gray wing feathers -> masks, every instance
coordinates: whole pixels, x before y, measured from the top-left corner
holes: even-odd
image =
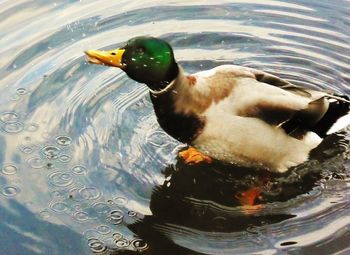
[[[289,82],[274,75],[261,71],[253,69],[249,69],[254,75],[257,81],[263,82],[274,86],[279,87],[290,92],[306,97],[310,97],[312,96],[309,90],[299,86],[292,84]]]
[[[274,75],[254,69],[249,69],[255,76],[256,80],[271,85],[275,86],[299,96],[311,99],[309,103],[304,109],[291,109],[286,106],[284,108],[282,102],[281,105],[278,109],[270,107],[265,107],[260,109],[261,113],[261,117],[267,122],[274,125],[280,125],[288,123],[286,122],[300,123],[306,128],[312,127],[320,121],[327,111],[329,106],[328,98],[332,98],[337,100],[349,102],[346,99],[339,97],[320,91],[316,91],[291,84],[291,83]]]
[[[328,111],[331,103],[336,102],[350,104],[350,100],[346,97],[342,97],[323,91],[318,91],[297,86],[285,80],[271,74],[254,69],[250,69],[256,80],[270,85],[275,86],[299,96],[310,99],[310,101],[305,109],[293,109],[295,110],[279,108],[282,114],[277,114],[273,111],[269,111],[267,107],[262,115],[263,116],[275,116],[264,119],[268,123],[276,125],[276,120],[280,121],[280,125],[289,135],[300,138],[309,130],[317,129],[318,125],[325,126],[329,125],[322,122],[327,113],[329,115]],[[322,127],[319,132],[322,137]],[[284,120],[278,119],[284,116]],[[336,114],[331,112],[332,116]],[[328,115],[327,119],[329,119]]]
[[[249,68],[249,69],[253,74],[255,77],[257,81],[263,82],[274,86],[279,87],[290,92],[306,97],[309,97],[313,99],[313,100],[317,100],[323,97],[336,99],[336,100],[348,103],[350,103],[350,101],[344,98],[322,91],[317,91],[305,88],[292,84],[289,82],[274,75],[258,70]]]

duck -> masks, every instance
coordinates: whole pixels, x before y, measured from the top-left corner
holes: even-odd
[[[172,137],[189,146],[188,150],[182,151],[179,155],[188,163],[210,162],[214,159],[231,164],[282,173],[308,160],[310,152],[320,144],[324,138],[347,127],[350,123],[350,101],[346,95],[339,95],[320,90],[315,90],[293,84],[286,80],[266,72],[247,67],[234,65],[220,65],[209,70],[188,74],[175,59],[174,52],[170,44],[163,39],[147,36],[140,36],[129,39],[124,46],[113,50],[85,50],[87,61],[94,64],[120,68],[129,77],[136,82],[148,85],[150,97],[158,123],[163,130]]]

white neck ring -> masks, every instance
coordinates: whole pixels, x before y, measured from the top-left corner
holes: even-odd
[[[152,94],[156,96],[161,95],[169,91],[174,87],[176,79],[173,80],[173,81],[169,83],[166,87],[160,90],[155,90],[149,89]]]

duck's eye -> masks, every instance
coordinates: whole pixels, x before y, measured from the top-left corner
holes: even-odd
[[[111,55],[116,55],[116,53],[114,52],[112,52]]]

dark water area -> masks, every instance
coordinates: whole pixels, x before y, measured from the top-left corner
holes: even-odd
[[[350,2],[343,0],[308,1],[304,0],[286,1],[265,0],[211,1],[71,1],[20,0],[16,1],[0,1],[0,200],[0,254],[24,255],[53,254],[152,254],[156,255],[241,254],[350,254],[350,188],[349,129],[330,136],[311,153],[309,161],[283,174],[277,174],[229,165],[216,161],[212,164],[186,165],[178,156],[178,151],[187,147],[168,136],[158,125],[146,87],[131,80],[121,70],[87,64],[83,51],[89,49],[113,49],[134,36],[151,35],[165,39],[173,46],[176,58],[188,73],[209,69],[222,64],[233,64],[256,68],[277,75],[298,85],[350,95]]]

